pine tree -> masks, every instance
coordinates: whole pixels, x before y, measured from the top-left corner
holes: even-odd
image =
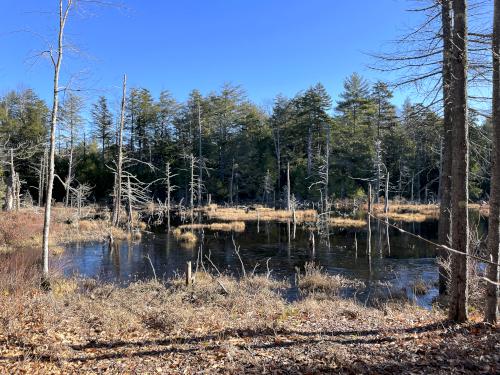
[[[105,162],[106,150],[110,145],[113,134],[112,123],[112,115],[108,108],[107,100],[104,96],[100,96],[97,103],[93,104],[91,115],[92,115],[94,126],[94,137],[100,141],[101,147],[101,161],[104,166]]]

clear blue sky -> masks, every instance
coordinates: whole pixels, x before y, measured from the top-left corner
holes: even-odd
[[[278,92],[290,96],[318,82],[322,82],[335,99],[341,90],[343,79],[355,70],[371,80],[388,78],[366,68],[371,61],[365,53],[387,48],[389,42],[412,22],[411,15],[404,10],[412,5],[403,0],[360,0],[356,1],[312,0],[124,0],[122,9],[93,7],[71,17],[68,22],[67,40],[79,48],[81,53],[68,55],[63,62],[63,84],[72,76],[73,86],[86,89],[85,95],[91,102],[100,94],[108,95],[112,100],[117,100],[122,73],[126,72],[129,78],[129,85],[149,88],[156,96],[162,88],[170,90],[177,99],[184,100],[192,89],[197,88],[205,94],[220,87],[225,82],[241,84],[250,98],[260,105],[269,102]],[[48,60],[35,58],[37,51],[45,49],[43,37],[55,42],[57,19],[57,0],[1,0],[0,7],[2,18],[0,34],[0,93],[20,87],[32,87],[44,99],[50,98],[52,80]],[[396,92],[396,103],[401,103],[408,94]]]

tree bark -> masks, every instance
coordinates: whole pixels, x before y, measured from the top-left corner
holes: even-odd
[[[389,209],[389,188],[390,176],[389,172],[387,172],[386,177],[385,191],[384,206],[384,213],[388,213]]]
[[[66,10],[63,10],[63,0],[59,0],[59,25],[58,38],[57,57],[55,61],[53,59],[54,65],[53,90],[53,104],[51,113],[48,170],[47,193],[46,198],[44,220],[42,248],[43,254],[43,269],[44,283],[47,283],[47,279],[49,270],[49,240],[51,216],[52,197],[54,177],[55,139],[59,101],[59,76],[63,55],[63,37],[64,29],[70,9],[72,5],[72,0],[67,0]]]
[[[453,38],[453,121],[452,140],[453,148],[452,171],[452,189],[451,204],[453,216],[452,223],[452,248],[464,254],[452,254],[451,259],[451,283],[449,313],[449,318],[454,321],[461,322],[468,320],[467,306],[468,298],[468,261],[467,256],[469,252],[468,199],[468,179],[469,157],[468,128],[467,77],[467,0],[453,0],[454,27]]]
[[[170,163],[166,163],[166,174],[167,194],[167,227],[170,232],[170,214],[171,196],[171,180],[170,182],[171,176],[170,167]]]
[[[70,130],[70,152],[68,166],[68,173],[66,181],[66,189],[65,202],[65,206],[68,207],[69,203],[70,190],[70,186],[72,181],[73,167],[73,163],[74,141],[74,125],[71,119]]]
[[[287,163],[287,210],[290,211],[291,209],[291,195],[290,178],[290,166],[288,161]]]
[[[122,93],[121,107],[120,118],[120,122],[118,136],[118,151],[116,167],[115,189],[115,194],[113,208],[113,226],[117,227],[119,223],[121,207],[121,201],[122,191],[121,187],[122,181],[123,148],[123,135],[125,114],[126,92],[126,75],[123,76]]]
[[[9,167],[10,165],[10,175],[7,181],[7,189],[5,199],[5,211],[11,211],[14,209],[15,201],[15,181],[16,181],[13,152],[12,147],[9,152],[10,158]]]
[[[500,256],[500,223],[499,219],[500,215],[500,0],[494,0],[493,35],[492,51],[493,57],[493,94],[492,105],[493,145],[491,171],[490,206],[488,236],[488,247],[491,261],[498,264]],[[486,297],[487,303],[485,314],[485,320],[491,323],[497,323],[498,317],[499,286],[489,283],[487,287]],[[498,283],[500,278],[500,266],[488,265],[487,276],[491,281]]]
[[[324,212],[329,212],[328,193],[329,195],[329,172],[330,150],[330,124],[327,123],[326,140],[325,159],[326,157],[325,176],[324,197]]]
[[[443,119],[442,158],[440,180],[439,184],[440,208],[438,230],[438,242],[443,245],[451,246],[451,195],[452,151],[452,111],[453,107],[452,98],[452,72],[451,68],[452,48],[452,29],[451,6],[451,0],[442,0],[442,7],[443,53],[443,111],[444,109]],[[444,269],[441,265],[439,268],[439,293],[443,294],[447,292],[447,276]],[[444,252],[441,258],[448,259],[450,254]]]
[[[309,124],[308,130],[307,145],[307,174],[308,178],[311,174],[312,166],[312,124]]]
[[[202,175],[203,171],[202,152],[202,137],[201,116],[201,109],[200,102],[198,97],[198,122],[199,144],[198,146],[199,150],[199,166],[198,187],[198,206],[201,207],[203,202],[202,195],[202,189],[203,179]]]

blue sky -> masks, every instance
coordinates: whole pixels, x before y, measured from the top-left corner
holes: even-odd
[[[335,100],[341,90],[343,79],[355,70],[371,80],[389,78],[366,68],[372,60],[365,53],[390,47],[388,43],[411,23],[412,15],[404,11],[412,5],[406,0],[363,0],[353,1],[319,0],[124,0],[122,8],[111,7],[82,9],[68,20],[67,43],[78,47],[79,53],[68,53],[63,62],[63,84],[70,79],[74,87],[82,88],[87,99],[92,102],[99,95],[104,94],[117,101],[122,74],[127,73],[130,86],[148,87],[156,96],[163,89],[169,89],[177,99],[184,100],[192,89],[197,88],[204,93],[218,89],[225,81],[242,85],[250,98],[259,104],[269,103],[276,94],[280,93],[290,96],[318,82],[322,82]],[[32,87],[44,99],[50,99],[52,79],[48,61],[36,57],[38,52],[45,48],[44,38],[55,41],[57,0],[1,0],[0,7],[2,22],[0,30],[0,93],[20,87]],[[409,93],[397,91],[395,100],[399,105]]]

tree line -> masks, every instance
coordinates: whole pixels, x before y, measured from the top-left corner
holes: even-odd
[[[161,179],[167,162],[175,173],[172,183],[178,187],[172,194],[175,199],[188,201],[190,194],[190,156],[196,159],[196,179],[202,179],[202,190],[196,189],[196,202],[207,202],[209,193],[212,202],[242,203],[257,202],[277,206],[285,204],[288,164],[292,193],[298,201],[317,202],[325,193],[330,200],[365,196],[370,182],[380,197],[388,175],[391,197],[417,202],[433,202],[438,200],[443,154],[443,117],[436,110],[407,100],[399,110],[391,101],[393,95],[388,85],[380,80],[372,84],[355,73],[345,79],[343,90],[335,102],[321,84],[317,84],[289,98],[278,94],[270,108],[263,108],[250,101],[241,87],[227,84],[218,91],[204,96],[194,89],[184,103],[178,101],[166,90],[156,99],[147,88],[131,88],[126,96],[123,147],[128,157],[139,161],[130,169],[141,181],[149,182]],[[93,186],[92,199],[98,202],[108,201],[115,183],[112,165],[117,153],[119,113],[113,113],[109,99],[102,95],[90,105],[72,92],[63,96],[56,135],[55,172],[60,178],[54,186],[54,198],[69,205],[69,195],[64,185],[87,184]],[[9,148],[24,145],[35,149],[27,159],[22,152],[14,154],[16,170],[22,178],[22,194],[37,200],[40,174],[39,167],[48,139],[49,108],[32,89],[13,91],[0,98],[0,132],[5,158]],[[488,198],[492,123],[473,117],[470,121],[471,137],[471,174],[469,180],[471,200]],[[150,188],[153,197],[163,200],[165,192],[161,183],[153,183]],[[328,182],[325,192],[322,170],[328,165]],[[140,162],[148,163],[155,168],[145,168]],[[2,173],[8,178],[8,167]]]

